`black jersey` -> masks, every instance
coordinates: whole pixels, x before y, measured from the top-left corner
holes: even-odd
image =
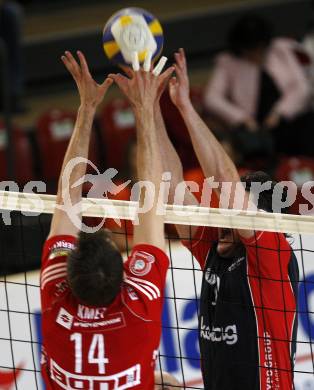
[[[200,305],[199,334],[202,370],[205,390],[286,390],[293,389],[293,369],[296,347],[297,320],[296,315],[298,268],[297,261],[293,252],[284,235],[279,233],[259,232],[250,240],[243,239],[243,253],[232,259],[221,258],[216,251],[217,243],[217,235],[214,229],[205,228],[191,249],[203,268],[203,278]]]

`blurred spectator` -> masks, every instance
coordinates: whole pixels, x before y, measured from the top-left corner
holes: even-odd
[[[22,35],[23,13],[22,7],[17,2],[10,0],[0,0],[0,38],[3,42],[6,50],[7,51],[9,79],[9,95],[11,108],[13,112],[17,113],[25,111],[25,108],[22,104],[21,100],[23,92],[24,73],[22,57]],[[3,104],[1,101],[0,110]]]
[[[312,127],[314,122],[313,114],[310,110],[310,89],[304,72],[294,50],[296,42],[287,38],[273,38],[271,26],[262,18],[252,15],[246,15],[241,18],[229,32],[228,39],[229,51],[218,55],[212,78],[208,84],[205,96],[205,103],[208,109],[222,119],[228,127],[232,128],[245,157],[258,154],[271,155],[274,141],[276,152],[291,155],[297,154],[314,155],[312,144],[314,134]]]
[[[307,32],[304,37],[302,42],[301,51],[303,47],[304,54],[302,60],[305,71],[310,84],[312,93],[311,98],[311,105],[314,110],[314,3],[313,5],[313,14],[312,19]]]

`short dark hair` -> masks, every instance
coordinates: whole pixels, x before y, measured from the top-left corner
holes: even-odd
[[[273,36],[272,25],[265,19],[253,14],[246,14],[239,19],[230,30],[227,37],[229,50],[234,54],[238,56],[241,56],[245,50],[251,50],[260,47],[268,47]]]
[[[276,185],[278,185],[277,181],[272,180],[271,176],[266,173],[262,171],[258,171],[249,173],[241,177],[241,181],[245,184],[245,191],[254,191],[253,186],[252,188],[252,183],[257,182],[262,184],[267,182],[271,182],[270,189],[261,192],[258,197],[258,201],[257,208],[268,212],[272,212],[275,210],[279,210],[280,206],[279,202],[287,200],[288,192],[288,188],[283,186],[280,192],[281,194],[281,199],[277,199],[273,196],[273,192]],[[280,210],[283,214],[288,212],[288,208],[284,208]]]
[[[80,232],[76,248],[70,253],[67,263],[67,275],[69,284],[73,294],[80,302],[93,306],[105,306],[111,303],[115,298],[120,290],[123,278],[123,262],[121,254],[117,248],[113,244],[109,231],[102,229],[94,233],[86,233]]]

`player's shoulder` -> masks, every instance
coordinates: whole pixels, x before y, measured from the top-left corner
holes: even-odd
[[[75,249],[75,246],[77,238],[75,236],[67,235],[57,235],[49,238],[45,241],[43,248],[43,258],[47,258],[47,257],[51,260],[58,257],[63,255],[64,254],[68,254],[71,250]]]
[[[283,233],[279,232],[259,231],[253,231],[251,236],[246,238],[241,238],[244,245],[248,248],[253,248],[253,254],[258,250],[263,250],[264,252],[268,249],[269,255],[274,255],[277,253],[276,251],[290,252],[292,250],[291,245],[291,241],[288,236]]]
[[[73,236],[61,235],[63,236],[54,236],[47,239],[44,245],[42,254],[41,277],[40,275],[41,291],[47,290],[44,288],[50,286],[46,294],[47,299],[52,292],[51,288],[58,296],[63,294],[66,290],[67,282],[66,283],[67,269],[67,259],[69,254],[75,247],[76,238]]]
[[[123,302],[132,312],[144,319],[148,319],[159,318],[160,314],[162,297],[165,284],[169,261],[168,257],[164,251],[154,246],[145,244],[135,245],[127,260],[124,264],[124,270],[125,272],[122,293]]]

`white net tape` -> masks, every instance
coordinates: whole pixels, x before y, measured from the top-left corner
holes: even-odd
[[[222,209],[192,206],[165,205],[165,222],[168,223],[198,226],[227,227],[242,229],[249,229],[290,233],[309,234],[314,234],[314,216],[306,215],[297,215],[251,211],[243,211],[227,209]],[[9,191],[0,191],[0,210],[4,210],[13,211],[14,210],[31,213],[42,213],[53,214],[56,200],[56,195],[13,192]],[[136,202],[89,198],[83,198],[82,207],[83,215],[88,217],[113,218],[118,218],[126,220],[135,220],[136,214],[138,210],[138,203]]]

